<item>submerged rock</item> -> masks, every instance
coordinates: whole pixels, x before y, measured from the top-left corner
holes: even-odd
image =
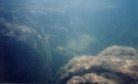
[[[109,47],[105,49],[99,54],[97,55],[102,56],[134,56],[138,55],[138,53],[136,49],[134,48],[122,46],[118,46],[114,45],[114,46]]]
[[[68,81],[67,84],[117,84],[115,81],[106,79],[93,73],[88,73],[90,74],[87,74],[83,76],[75,76]]]
[[[59,84],[63,84],[67,83],[68,84],[137,84],[138,82],[138,60],[137,62],[138,58],[137,50],[133,48],[127,47],[116,46],[112,46],[104,50],[99,54],[96,56],[86,56],[76,57],[69,61],[69,63],[63,67],[61,71],[59,73]],[[133,55],[133,58],[129,58],[132,57]]]

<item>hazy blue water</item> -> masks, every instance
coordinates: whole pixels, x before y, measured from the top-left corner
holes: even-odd
[[[0,56],[1,61],[0,65],[2,68],[0,71],[1,76],[0,77],[2,83],[6,81],[11,82],[41,82],[54,81],[54,77],[60,67],[66,63],[74,56],[79,55],[94,55],[103,49],[111,45],[119,45],[130,46],[138,49],[138,0],[84,0],[26,0],[0,0]]]

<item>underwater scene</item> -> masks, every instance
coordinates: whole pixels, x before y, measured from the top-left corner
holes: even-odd
[[[138,84],[138,0],[0,0],[0,83],[15,83],[46,84]]]

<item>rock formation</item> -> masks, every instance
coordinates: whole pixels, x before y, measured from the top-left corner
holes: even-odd
[[[59,73],[59,79],[58,83],[61,84],[66,84],[64,83],[71,84],[137,84],[138,82],[138,54],[136,49],[130,47],[116,46],[111,46],[111,47],[104,49],[101,53],[96,56],[86,56],[76,57],[69,61],[69,63],[63,67],[62,68]]]

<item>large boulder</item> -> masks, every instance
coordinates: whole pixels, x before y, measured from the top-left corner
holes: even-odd
[[[86,56],[76,57],[69,61],[69,63],[63,67],[62,68],[59,73],[59,83],[62,84],[68,83],[69,84],[136,84],[138,81],[138,72],[137,74],[138,68],[138,59],[137,50],[133,48],[117,46],[113,46],[104,50],[99,54],[96,56]]]

